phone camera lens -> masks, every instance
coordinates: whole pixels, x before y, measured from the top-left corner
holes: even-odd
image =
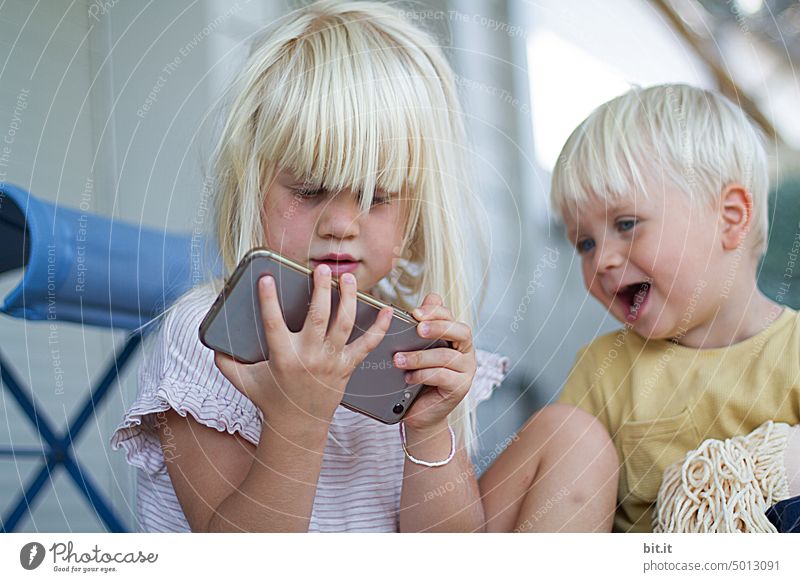
[[[395,414],[399,414],[403,412],[404,410],[404,406],[401,404],[397,404],[393,407],[393,411]]]

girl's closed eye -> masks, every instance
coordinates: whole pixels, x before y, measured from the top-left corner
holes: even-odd
[[[303,199],[307,199],[311,200],[319,197],[326,192],[322,188],[318,186],[309,185],[307,186],[303,186],[292,188],[292,190],[296,196]]]
[[[392,200],[391,196],[386,195],[382,196],[377,194],[372,198],[372,207],[381,205],[390,204]]]

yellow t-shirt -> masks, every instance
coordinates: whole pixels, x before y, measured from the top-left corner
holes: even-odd
[[[708,438],[722,439],[747,434],[768,420],[800,425],[800,313],[787,308],[763,332],[729,347],[714,349],[691,349],[667,340],[646,340],[627,328],[601,337],[580,351],[559,400],[579,407],[596,416],[608,429],[621,460],[617,514],[614,523],[614,531],[648,532],[652,530],[652,513],[664,470]]]

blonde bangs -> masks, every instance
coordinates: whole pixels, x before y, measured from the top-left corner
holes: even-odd
[[[658,120],[635,105],[633,94],[625,94],[631,97],[626,103],[620,103],[620,97],[598,108],[577,127],[564,145],[552,177],[551,204],[556,211],[574,216],[579,206],[593,200],[602,200],[610,206],[639,197],[646,198],[652,195],[647,186],[649,177],[651,184],[661,184],[667,181],[676,184],[681,184],[681,177],[675,170],[675,153],[669,149],[669,144],[658,137],[661,131]]]
[[[592,116],[573,132],[562,151],[552,177],[551,202],[554,209],[561,213],[574,216],[579,206],[594,200],[603,200],[612,205],[637,195],[647,196],[642,170],[637,158],[630,149],[624,139],[620,139],[621,130],[615,127],[610,115],[605,114],[605,118],[593,124]]]
[[[332,191],[347,188],[361,192],[364,210],[369,208],[375,189],[396,193],[407,190],[413,193],[422,181],[422,169],[433,165],[426,160],[425,141],[435,137],[426,133],[427,120],[446,107],[441,94],[432,89],[439,81],[427,61],[413,59],[409,48],[399,45],[400,39],[386,39],[383,35],[365,34],[365,23],[329,18],[327,22],[316,22],[313,28],[296,40],[267,73],[262,86],[270,93],[263,100],[256,122],[255,145],[262,160],[276,160],[279,166],[290,170],[300,179]]]

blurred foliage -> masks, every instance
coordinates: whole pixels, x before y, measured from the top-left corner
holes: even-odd
[[[783,181],[770,193],[769,203],[770,229],[768,250],[762,261],[758,282],[761,289],[767,296],[779,302],[800,310],[800,175]]]
[[[784,61],[785,65],[792,68],[792,62],[800,56],[800,3],[796,0],[762,0],[758,1],[728,0],[700,0],[695,4],[680,2],[671,2],[675,7],[684,7],[683,13],[696,12],[700,6],[712,20],[708,24],[713,38],[718,38],[719,27],[726,25],[735,26],[752,39],[756,39],[765,46],[771,47],[775,52],[775,57]]]

